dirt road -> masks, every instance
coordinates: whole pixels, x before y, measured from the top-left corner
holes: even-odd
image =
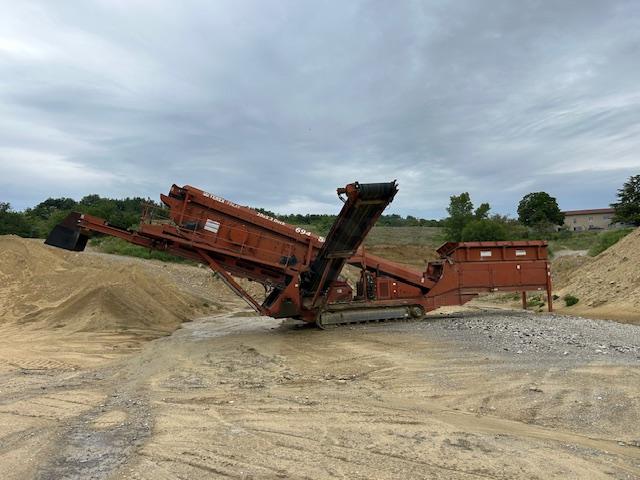
[[[437,318],[421,323],[383,324],[323,331],[287,325],[272,319],[229,315],[199,319],[168,336],[141,345],[132,338],[94,335],[53,335],[5,329],[0,344],[0,479],[119,478],[382,478],[501,478],[640,478],[640,355],[637,326],[503,312],[490,314],[468,313],[461,318]]]

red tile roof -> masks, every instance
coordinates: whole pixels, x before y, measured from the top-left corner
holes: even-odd
[[[576,215],[580,215],[603,214],[612,214],[616,211],[612,208],[604,208],[602,209],[594,209],[580,210],[566,211],[562,212],[567,216]]]

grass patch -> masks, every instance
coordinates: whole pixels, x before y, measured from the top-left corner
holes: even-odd
[[[95,237],[91,239],[90,244],[102,253],[114,254],[134,257],[146,259],[153,259],[166,262],[187,263],[194,263],[188,260],[183,259],[162,251],[152,250],[126,242],[127,241],[114,237],[107,236],[105,237]]]
[[[365,240],[365,245],[373,246],[378,245],[412,245],[425,246],[433,248],[437,248],[445,241],[443,229],[439,227],[396,227],[374,226]]]
[[[428,246],[434,248],[438,247],[445,242],[443,228],[439,227],[415,226],[402,227],[380,226],[374,226],[365,239],[365,245],[373,246],[376,245],[413,245]],[[317,225],[300,224],[295,225],[319,235],[326,235],[329,231]]]
[[[540,309],[545,306],[545,302],[541,295],[536,295],[531,297],[530,297],[527,302],[527,307],[530,308],[535,308]]]
[[[579,302],[579,299],[576,297],[572,295],[568,294],[569,295],[565,295],[563,299],[564,300],[567,307],[573,306]]]
[[[563,231],[552,233],[548,236],[550,250],[555,252],[563,250],[589,250],[597,241],[600,232],[596,231],[585,231],[581,232]]]
[[[590,247],[588,252],[589,256],[596,256],[615,244],[620,240],[633,231],[633,229],[620,229],[618,230],[614,230],[601,233],[597,238],[596,242]]]
[[[549,251],[554,253],[563,250],[587,250],[590,256],[595,256],[619,241],[623,237],[630,233],[634,229],[618,229],[620,230],[598,231],[584,231],[580,232],[562,231],[549,234],[548,238],[549,242]]]

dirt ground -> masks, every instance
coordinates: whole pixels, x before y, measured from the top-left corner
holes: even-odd
[[[324,331],[301,328],[268,318],[221,315],[192,321],[171,335],[141,344],[134,339],[93,334],[56,335],[5,329],[0,344],[0,477],[5,479],[116,478],[502,478],[640,478],[640,353],[633,343],[613,355],[601,355],[588,347],[584,353],[505,349],[486,341],[495,335],[481,337],[467,326],[484,325],[499,333],[505,329],[494,326],[496,313],[471,312],[458,319],[436,317],[421,323],[381,324]],[[534,314],[516,317],[516,325],[526,323]],[[598,341],[609,341],[605,327]],[[501,341],[513,341],[510,331]]]
[[[221,287],[206,269],[88,253],[52,257],[56,271],[38,271],[11,239],[14,250],[4,265],[14,264],[25,270],[15,278],[6,266],[0,298],[0,479],[57,479],[326,478],[385,479],[640,478],[640,328],[635,325],[473,306],[437,312],[422,322],[375,324],[321,331],[278,320],[252,316],[241,301]],[[166,328],[160,330],[139,319],[136,329],[121,328],[128,321],[114,305],[139,300],[148,301],[150,315],[161,314]],[[101,301],[84,309],[87,281],[101,278],[96,272],[107,268],[109,281],[100,283]],[[215,312],[167,332],[184,310],[197,316],[206,306]],[[77,298],[70,279],[65,290],[60,283],[79,267],[81,275]],[[46,302],[23,286],[48,282]],[[78,306],[66,322],[58,310],[70,303]],[[144,280],[144,290],[127,290],[129,278]],[[11,291],[29,300],[24,307]],[[157,292],[169,289],[170,294],[158,299]]]

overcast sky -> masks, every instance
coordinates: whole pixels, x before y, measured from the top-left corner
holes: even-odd
[[[279,212],[337,212],[340,206],[334,188],[353,182],[399,181],[400,191],[389,211],[431,218],[444,216],[449,196],[469,190],[475,203],[490,202],[495,213],[514,213],[522,195],[542,189],[557,197],[562,209],[606,207],[615,197],[615,191],[630,175],[640,173],[640,0],[365,1],[237,1],[86,0],[37,2],[4,0],[0,2],[0,199],[18,209],[31,206],[50,196],[149,196],[155,199],[173,183],[194,185],[242,204],[264,207]]]

